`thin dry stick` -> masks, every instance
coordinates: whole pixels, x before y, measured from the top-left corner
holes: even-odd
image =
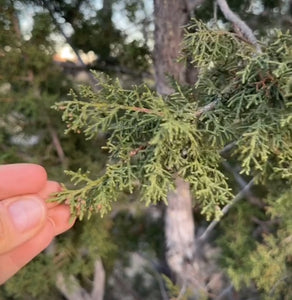
[[[70,275],[68,279],[69,281],[67,282],[64,276],[64,274],[60,273],[57,274],[56,286],[57,288],[65,298],[65,299],[72,300],[93,300],[88,293],[80,284],[76,277],[72,275]]]
[[[164,286],[163,279],[162,279],[160,271],[157,270],[157,268],[156,264],[152,259],[147,257],[148,256],[141,252],[137,252],[137,254],[145,260],[150,266],[152,270],[154,275],[157,280],[159,287],[162,299],[164,300],[168,300],[169,299],[167,295],[167,293]]]
[[[220,220],[215,220],[211,222],[207,228],[199,238],[200,241],[202,241],[206,240],[210,233],[220,221],[221,220],[223,216],[225,216],[232,206],[233,207],[239,200],[243,199],[242,198],[251,187],[254,183],[254,177],[234,198],[231,202],[232,203],[227,204],[222,210],[222,214],[223,214]]]
[[[249,42],[254,45],[259,53],[261,52],[261,49],[259,44],[251,29],[244,21],[240,19],[240,17],[233,12],[230,8],[226,0],[217,0],[217,4],[227,20],[233,23],[240,31]]]
[[[195,117],[199,117],[203,114],[214,109],[215,109],[216,106],[219,101],[218,99],[214,101],[213,101],[206,105],[200,108],[194,113]]]
[[[48,120],[48,129],[50,133],[52,140],[52,142],[58,155],[58,157],[61,163],[64,165],[66,161],[66,158],[60,141],[56,131],[52,126],[50,122]]]
[[[104,268],[100,259],[97,259],[95,262],[94,266],[94,271],[93,288],[91,294],[91,299],[94,300],[101,300],[104,298],[105,286],[105,280],[106,276]]]
[[[238,184],[239,184],[240,188],[244,188],[247,184],[247,183],[241,175],[237,173],[233,167],[226,161],[225,160],[222,164],[227,171],[231,172],[234,178]],[[251,203],[258,206],[262,208],[264,206],[260,199],[253,194],[251,190],[247,190],[249,191],[246,191],[246,196],[250,202]]]

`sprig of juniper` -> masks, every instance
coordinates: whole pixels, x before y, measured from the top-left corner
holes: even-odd
[[[287,180],[291,182],[292,148],[291,135],[292,131],[291,116],[291,35],[277,32],[259,54],[251,45],[237,38],[236,34],[211,29],[199,22],[194,23],[195,29],[186,34],[184,52],[193,59],[193,63],[199,67],[199,78],[195,87],[186,88],[173,81],[174,94],[166,97],[160,96],[145,85],[137,86],[130,90],[123,89],[119,81],[95,74],[99,82],[98,91],[94,92],[90,87],[82,86],[78,93],[71,92],[72,100],[57,103],[54,108],[63,111],[63,119],[67,124],[67,132],[83,132],[87,139],[95,138],[99,132],[107,132],[109,136],[106,146],[109,154],[109,161],[104,175],[97,179],[89,179],[88,175],[80,172],[70,174],[75,184],[81,184],[81,187],[73,191],[65,189],[58,196],[58,202],[69,201],[73,214],[81,218],[97,211],[103,215],[109,211],[113,201],[117,200],[122,192],[132,193],[136,189],[140,191],[141,198],[148,204],[167,200],[167,192],[173,188],[174,178],[177,174],[189,182],[196,202],[201,205],[203,213],[209,218],[219,218],[222,213],[219,208],[230,202],[233,197],[225,175],[221,172],[220,163],[223,159],[218,152],[227,144],[235,141],[236,146],[232,156],[241,164],[243,173],[253,176],[257,175],[257,182],[272,180]]]

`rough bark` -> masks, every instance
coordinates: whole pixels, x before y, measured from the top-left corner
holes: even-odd
[[[180,178],[176,178],[176,190],[169,193],[165,219],[165,230],[167,250],[166,257],[169,265],[176,278],[177,281],[183,290],[190,284],[198,289],[202,285],[196,273],[199,271],[195,266],[194,260],[195,248],[195,242],[194,221],[192,211],[192,202],[189,185]],[[154,51],[156,82],[156,89],[161,94],[166,95],[172,92],[167,76],[168,75],[172,76],[181,83],[186,83],[187,79],[187,69],[185,65],[176,61],[181,50],[181,46],[183,35],[183,28],[189,21],[188,7],[186,1],[168,0],[154,0],[155,27],[155,46]]]
[[[214,255],[214,250],[207,244],[203,244],[195,236],[195,226],[192,209],[192,201],[189,184],[178,177],[175,183],[177,188],[173,191],[169,192],[168,199],[168,204],[165,217],[165,231],[167,251],[166,256],[168,264],[175,276],[177,282],[181,287],[181,295],[177,298],[180,298],[186,289],[192,290],[194,299],[198,299],[202,294],[207,295],[210,290],[217,291],[221,288],[222,282],[220,274],[214,272],[214,265],[209,263],[207,256]],[[156,89],[161,95],[166,95],[172,92],[167,75],[171,75],[182,84],[187,83],[193,83],[196,72],[185,65],[177,62],[181,49],[184,30],[184,26],[189,22],[190,12],[189,0],[184,1],[170,0],[154,0],[155,30],[155,46],[154,53],[156,81]],[[200,5],[202,1],[195,1],[196,5]],[[197,7],[192,6],[192,11]]]
[[[183,36],[183,28],[188,22],[188,9],[184,1],[170,0],[154,0],[155,28],[155,37],[154,58],[155,64],[156,86],[157,91],[161,94],[170,94],[172,91],[169,85],[168,79],[166,75],[170,75],[175,77],[175,79],[181,82],[185,82],[186,78],[186,69],[184,65],[177,62],[178,55],[181,49],[181,44]]]

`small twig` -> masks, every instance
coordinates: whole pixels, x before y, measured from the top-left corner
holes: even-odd
[[[129,156],[130,154],[130,157],[136,156],[139,152],[147,148],[148,144],[147,142],[147,144],[139,146],[138,148],[131,150]]]
[[[149,114],[157,115],[158,116],[163,117],[163,113],[154,111],[146,108],[138,107],[132,107],[120,105],[121,109],[125,109],[135,111],[144,113]],[[194,116],[198,118],[203,114],[214,109],[219,100],[216,100],[200,108],[195,112],[194,111]],[[147,142],[147,144],[139,146],[139,147],[132,150],[131,150],[129,154],[131,158],[135,156],[141,151],[148,147],[149,144]],[[235,144],[235,142],[232,142],[232,143],[223,148],[221,151],[227,151],[227,148],[230,147],[230,150]]]
[[[194,114],[195,117],[199,117],[203,114],[214,109],[219,101],[217,98],[216,100],[215,100],[208,104],[198,109]]]
[[[149,71],[144,71],[142,72],[136,71],[126,67],[117,65],[107,65],[99,62],[95,62],[94,66],[94,70],[99,71],[105,73],[113,72],[116,73],[125,74],[134,77],[148,78],[151,79],[153,77]],[[60,65],[65,71],[66,72],[70,73],[83,71],[88,72],[88,66],[84,65],[83,66],[79,64],[73,64],[66,62],[56,62],[56,64]],[[1,52],[0,55],[1,57]]]
[[[80,283],[75,276],[71,275],[69,277],[67,282],[63,274],[58,272],[57,276],[56,285],[57,288],[61,293],[67,300],[93,300],[87,292],[80,284]]]
[[[129,109],[135,111],[144,113],[148,114],[159,115],[157,116],[162,116],[164,115],[160,112],[156,112],[153,110],[141,107],[133,107],[125,106],[121,105],[120,107],[122,108]]]
[[[83,60],[78,51],[72,44],[69,38],[66,34],[54,15],[54,12],[51,6],[49,1],[45,0],[42,0],[43,7],[48,11],[51,18],[56,27],[64,38],[66,42],[71,48],[75,54],[80,65],[86,70],[90,79],[91,84],[93,89],[96,91],[98,90],[97,83],[98,85],[98,81],[97,80],[90,71],[88,71],[87,67]]]
[[[64,164],[65,166],[66,159],[61,143],[55,129],[52,126],[50,121],[47,122],[48,129],[52,139],[52,142],[54,146],[57,153],[59,159],[63,166]]]
[[[286,275],[284,276],[278,280],[277,281],[273,286],[271,289],[269,294],[270,296],[274,296],[275,291],[277,287],[281,282],[282,281],[287,280],[285,279],[289,279],[289,277],[290,276]]]
[[[164,286],[163,280],[158,270],[156,264],[151,260],[153,259],[149,258],[144,254],[140,252],[137,252],[137,254],[147,261],[151,267],[151,268],[153,271],[154,275],[156,278],[158,282],[159,287],[161,295],[163,300],[167,300],[168,298],[167,293]]]
[[[259,53],[261,52],[261,49],[259,44],[250,27],[237,15],[231,10],[226,0],[217,0],[217,3],[220,8],[226,19],[234,24],[234,26],[238,27],[240,31],[246,38],[250,43],[254,45]]]
[[[101,300],[104,298],[105,282],[105,272],[104,268],[100,259],[97,259],[95,262],[94,266],[94,271],[93,286],[91,294],[91,299],[94,300]]]
[[[234,198],[230,203],[223,207],[222,212],[222,216],[220,220],[215,220],[211,222],[207,228],[199,238],[200,241],[202,241],[206,240],[210,233],[220,221],[221,220],[223,216],[225,216],[230,209],[232,207],[240,200],[241,200],[244,195],[245,197],[246,192],[250,189],[253,184],[254,184],[254,177]]]
[[[219,295],[219,296],[214,299],[217,300],[225,299],[227,298],[223,298],[232,291],[233,287],[233,285],[231,284],[224,289],[223,290]]]
[[[228,152],[232,150],[236,144],[236,142],[234,141],[228,144],[222,149],[219,151],[220,155],[223,156],[228,153]]]
[[[200,108],[196,111],[194,112],[194,116],[198,118],[199,117],[203,114],[214,109],[219,101],[218,98],[210,103]],[[157,115],[158,116],[163,117],[163,113],[161,112],[156,112],[153,110],[141,107],[132,107],[121,105],[120,104],[121,109],[127,109],[135,111],[144,113],[149,114]]]
[[[241,175],[237,173],[234,169],[228,162],[225,161],[221,163],[227,171],[231,172],[234,178],[241,188],[246,188],[244,187],[248,184],[247,183]],[[263,204],[258,197],[257,197],[252,193],[250,189],[246,191],[246,196],[250,202],[251,203],[257,206],[262,208],[263,206]]]
[[[217,23],[218,17],[218,6],[216,1],[214,1],[213,6],[213,18],[215,23]]]
[[[185,282],[184,282],[178,296],[177,296],[176,300],[178,300],[182,299],[182,298],[186,292],[187,288],[187,286]]]

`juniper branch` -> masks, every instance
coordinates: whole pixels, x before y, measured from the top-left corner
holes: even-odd
[[[259,53],[261,52],[261,49],[256,38],[253,33],[253,32],[249,26],[242,20],[241,20],[239,16],[234,13],[230,8],[226,0],[217,0],[217,3],[225,17],[228,20],[238,27],[241,32],[247,39],[250,43],[254,45]]]

